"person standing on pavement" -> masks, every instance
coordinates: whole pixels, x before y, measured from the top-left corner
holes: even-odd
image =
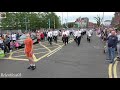
[[[112,63],[114,62],[115,54],[115,49],[117,46],[118,39],[116,35],[116,33],[113,29],[113,31],[111,31],[111,35],[107,38],[108,42],[107,40],[108,46],[108,61],[109,59],[111,64]]]
[[[7,53],[11,52],[10,51],[10,39],[7,34],[6,37],[4,41],[5,43],[5,48]]]
[[[16,41],[16,33],[13,33],[12,36],[13,43],[14,42]]]
[[[52,41],[53,35],[52,30],[49,30],[47,34],[48,41],[50,44],[51,45],[52,45]]]
[[[39,44],[40,42],[40,38],[41,40],[40,36],[40,32],[38,30],[37,35],[37,40]]]
[[[81,39],[81,33],[83,33],[79,30],[78,29],[77,36],[77,41],[78,47],[80,45]]]
[[[26,38],[24,42],[25,45],[24,52],[26,55],[29,61],[30,64],[31,65],[27,68],[32,70],[36,69],[36,67],[33,57],[33,42],[30,36],[30,34],[26,34]]]

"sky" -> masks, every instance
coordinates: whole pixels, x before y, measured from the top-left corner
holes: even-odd
[[[63,13],[63,23],[66,23],[67,21],[67,15],[68,17],[68,22],[73,22],[77,19],[75,18],[82,17],[88,17],[90,22],[96,23],[95,19],[93,18],[96,17],[98,15],[101,17],[103,17],[103,12],[59,12],[55,12],[59,17],[60,15],[61,22],[62,24],[62,13]],[[115,12],[104,12],[104,21],[107,20],[112,20],[112,16],[113,17]]]

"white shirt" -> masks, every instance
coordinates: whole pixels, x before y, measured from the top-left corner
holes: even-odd
[[[75,38],[77,35],[78,31],[75,31],[74,34]]]
[[[65,31],[62,32],[62,38],[65,34],[67,37],[67,32]]]
[[[47,37],[52,37],[53,35],[52,31],[51,31],[47,33]]]
[[[4,43],[3,42],[3,40],[0,40],[0,44]]]
[[[80,37],[82,32],[81,31],[77,31],[77,37]]]
[[[66,35],[69,36],[69,32],[70,33],[68,29],[67,31],[64,31],[68,34]]]
[[[108,38],[111,34],[110,32],[108,35]]]
[[[91,29],[90,31],[91,35],[93,32]]]
[[[90,36],[91,36],[91,35],[90,31],[87,31],[87,35]]]
[[[118,39],[119,42],[120,40],[120,35],[117,35]]]
[[[12,34],[12,40],[16,40],[16,34]]]
[[[58,36],[58,31],[53,31],[53,36]]]

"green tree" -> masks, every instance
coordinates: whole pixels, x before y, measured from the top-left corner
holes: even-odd
[[[100,27],[101,26],[102,18],[99,18],[101,17],[97,15],[97,17],[94,17],[97,23],[97,26]]]

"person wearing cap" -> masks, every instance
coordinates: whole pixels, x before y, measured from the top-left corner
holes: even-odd
[[[116,33],[113,29],[111,32],[111,35],[107,38],[107,42],[108,52],[108,59],[106,59],[110,61],[110,63],[112,63],[114,62],[115,54],[115,50],[117,46],[118,38],[116,35]]]

